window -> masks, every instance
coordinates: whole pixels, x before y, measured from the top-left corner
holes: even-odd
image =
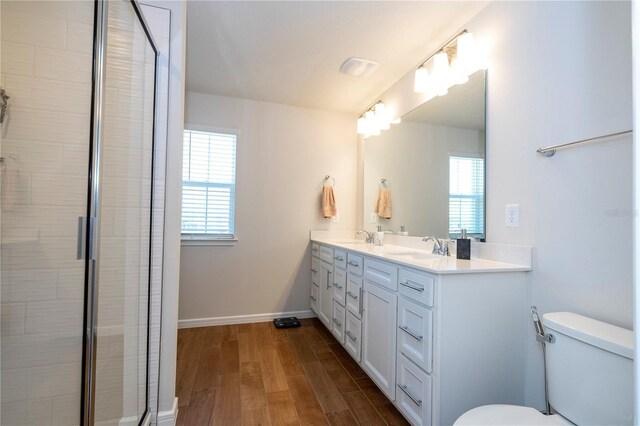
[[[466,229],[468,234],[480,238],[484,238],[484,159],[479,157],[451,155],[449,165],[450,186],[449,193],[449,232],[450,238],[458,237],[461,233],[461,229]]]
[[[181,229],[183,240],[233,240],[235,232],[234,226],[235,200],[236,146],[237,135],[190,130],[184,130],[183,161],[182,217]]]

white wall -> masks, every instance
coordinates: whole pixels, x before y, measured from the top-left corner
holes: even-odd
[[[467,154],[482,155],[484,151],[484,132],[473,130],[406,121],[377,136],[370,137],[364,145],[364,198],[363,207],[364,227],[374,231],[376,224],[372,224],[370,218],[377,203],[381,178],[386,178],[392,194],[392,219],[384,219],[377,217],[377,224],[382,226],[384,230],[400,231],[400,226],[405,225],[409,235],[416,236],[434,235],[440,237],[448,237],[449,229],[449,155],[454,154]]]
[[[236,231],[238,242],[235,246],[183,246],[181,260],[179,316],[181,320],[309,310],[310,260],[308,246],[310,229],[353,230],[355,226],[356,150],[355,121],[352,115],[254,101],[192,93],[187,93],[185,123],[213,128],[237,129]],[[340,223],[321,218],[319,202],[322,180],[327,173],[336,179],[335,191]]]
[[[489,57],[487,123],[487,241],[534,246],[534,270],[529,275],[527,300],[522,312],[535,303],[541,312],[568,310],[630,328],[632,324],[632,189],[631,138],[627,136],[558,152],[554,158],[543,158],[534,151],[539,147],[630,129],[631,125],[631,2],[496,2],[491,4],[465,27],[486,43]],[[532,327],[527,327],[526,404],[543,408],[542,352],[535,341]],[[413,70],[382,95],[375,97],[405,114],[419,104],[420,96],[412,93]],[[504,227],[504,210],[507,203],[520,203],[520,228]]]

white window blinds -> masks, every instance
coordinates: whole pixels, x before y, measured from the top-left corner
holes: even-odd
[[[236,153],[236,135],[188,130],[184,130],[183,160],[182,222],[181,228],[183,236],[189,236],[193,238],[214,239],[234,239]]]
[[[478,237],[484,238],[484,158],[474,157],[450,156],[449,171],[450,180],[449,185],[449,234],[451,238],[459,236],[462,229],[466,229],[468,234]]]

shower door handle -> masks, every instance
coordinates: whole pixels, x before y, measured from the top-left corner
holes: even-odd
[[[81,260],[85,259],[86,251],[86,217],[78,217],[77,226],[77,260]]]

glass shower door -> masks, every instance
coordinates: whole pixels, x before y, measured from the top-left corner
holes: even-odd
[[[96,424],[107,425],[138,425],[144,418],[147,408],[149,291],[151,234],[154,108],[156,52],[140,18],[135,3],[123,0],[113,0],[106,4],[106,49],[104,55],[103,99],[101,115],[102,135],[98,144],[99,162],[99,190],[94,194],[99,203],[98,213],[97,258],[97,294],[93,297],[97,302],[95,326],[96,339],[94,417]]]

